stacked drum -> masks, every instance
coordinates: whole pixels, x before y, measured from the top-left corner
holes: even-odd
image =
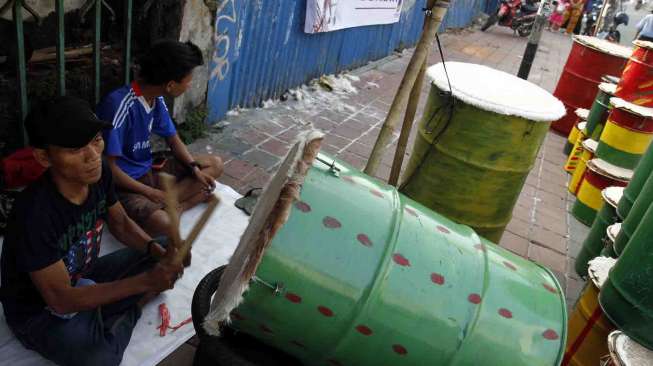
[[[614,44],[594,37],[584,36],[575,36],[573,46],[555,90],[554,95],[564,103],[567,111],[566,115],[551,125],[553,129],[566,135],[570,132],[576,117],[574,113],[577,108],[590,108],[595,99],[597,87],[602,81],[603,75],[620,75],[631,52],[629,48]]]
[[[569,171],[571,159],[577,157],[569,189],[577,198],[572,210],[573,216],[591,228],[575,263],[576,272],[584,278],[588,275],[588,263],[598,256],[597,260],[613,257],[617,259],[602,286],[589,286],[597,291],[585,291],[580,302],[588,303],[589,296],[595,304],[599,287],[598,301],[600,305],[593,315],[594,322],[585,334],[599,335],[605,340],[597,346],[590,336],[576,341],[571,331],[574,327],[570,322],[570,336],[565,364],[597,364],[592,360],[581,361],[569,355],[584,347],[594,349],[586,355],[606,355],[607,345],[606,333],[614,327],[620,329],[631,341],[653,350],[653,252],[651,242],[653,235],[653,139],[653,46],[652,42],[634,41],[635,48],[622,73],[617,85],[606,83],[600,84],[584,130],[577,133],[574,144],[578,151],[572,148],[565,169]],[[577,319],[588,310],[577,304],[571,319]]]

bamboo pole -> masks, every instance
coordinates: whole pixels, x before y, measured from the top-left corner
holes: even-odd
[[[394,157],[389,179],[388,183],[393,186],[397,187],[403,161],[408,141],[413,124],[422,89],[424,76],[427,64],[427,60],[425,59],[421,67],[418,75],[410,94],[407,108]]]
[[[428,55],[430,47],[435,35],[441,24],[449,5],[449,0],[428,0],[427,5],[427,12],[426,23],[419,41],[412,56],[398,90],[394,98],[379,135],[376,141],[364,171],[367,175],[374,175],[377,170],[382,158],[383,153],[389,142],[399,122],[403,109],[407,104],[409,96],[417,78],[422,65],[425,61]]]

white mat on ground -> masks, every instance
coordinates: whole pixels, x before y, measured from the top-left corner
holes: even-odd
[[[134,331],[129,345],[123,357],[122,366],[155,365],[196,334],[191,323],[174,332],[170,332],[164,337],[160,337],[157,327],[160,323],[158,312],[158,304],[165,302],[171,314],[171,327],[190,317],[192,297],[196,286],[207,273],[221,265],[226,264],[238,244],[241,235],[247,226],[249,218],[233,204],[241,196],[229,187],[218,183],[216,190],[221,197],[221,202],[194,245],[192,251],[192,265],[184,271],[184,275],[176,284],[174,289],[157,297],[144,308],[143,314]],[[0,355],[2,355],[1,365],[24,366],[51,365],[53,364],[41,357],[36,353],[25,349],[13,335],[4,320],[4,313],[0,310]],[[183,214],[181,218],[181,233],[184,238],[203,211],[204,206],[200,206]],[[101,256],[122,247],[106,229],[102,243]]]

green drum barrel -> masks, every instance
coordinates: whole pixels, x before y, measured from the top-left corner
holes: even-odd
[[[614,249],[614,242],[620,231],[622,223],[616,223],[606,228],[605,246],[601,252],[601,256],[616,258],[618,257]]]
[[[617,212],[622,220],[627,217],[635,201],[649,176],[653,171],[653,144],[651,144],[644,155],[640,160],[635,169],[632,180],[629,183],[624,192],[623,197],[618,206]]]
[[[653,288],[652,284],[653,262],[653,245],[650,244],[653,237],[653,205],[647,209],[641,224],[637,228],[627,246],[620,255],[619,259],[610,272],[609,276],[600,293],[599,300],[606,316],[622,331],[642,345],[653,350]]]
[[[566,334],[566,309],[564,296],[554,276],[549,270],[511,253],[480,237],[468,227],[453,222],[401,194],[394,188],[379,182],[342,163],[334,162],[337,173],[329,165],[316,161],[304,181],[300,197],[284,226],[279,230],[266,250],[240,306],[234,310],[232,326],[296,357],[306,365],[486,365],[559,365],[563,356]],[[334,160],[321,154],[320,159],[329,163]]]
[[[619,256],[621,254],[638,226],[639,226],[646,211],[653,201],[653,174],[650,174],[631,209],[626,217],[623,221],[622,228],[619,235],[616,239],[614,245],[615,251]]]
[[[616,84],[613,84],[604,82],[599,85],[597,95],[591,107],[587,120],[586,132],[588,137],[598,141],[600,137],[604,125],[608,117],[611,106],[610,103],[610,99],[616,91]]]
[[[604,189],[602,192],[603,203],[591,227],[590,231],[583,244],[581,250],[576,259],[575,264],[576,273],[582,278],[587,275],[588,266],[588,262],[592,259],[600,255],[605,246],[606,231],[608,227],[616,222],[618,218],[616,211],[617,205],[622,196],[624,188],[612,186]]]
[[[411,156],[404,175],[400,191],[415,200],[457,222],[471,226],[480,235],[494,242],[499,242],[527,176],[533,165],[539,149],[549,127],[549,121],[556,120],[564,115],[565,111],[563,104],[545,90],[512,75],[483,66],[447,61],[447,69],[453,89],[453,98],[448,92],[448,83],[441,64],[430,67],[428,73],[433,83]]]

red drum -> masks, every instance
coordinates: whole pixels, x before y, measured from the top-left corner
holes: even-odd
[[[564,103],[567,111],[566,115],[551,125],[553,129],[567,136],[571,130],[576,118],[574,111],[578,108],[590,108],[598,92],[598,86],[602,81],[602,76],[607,74],[612,75],[620,75],[632,50],[626,47],[593,37],[585,36],[575,36],[573,46],[555,90],[554,95]]]
[[[647,107],[653,107],[653,42],[643,41],[638,40],[633,42],[636,47],[626,65],[616,90],[615,96],[623,99],[636,105]]]

